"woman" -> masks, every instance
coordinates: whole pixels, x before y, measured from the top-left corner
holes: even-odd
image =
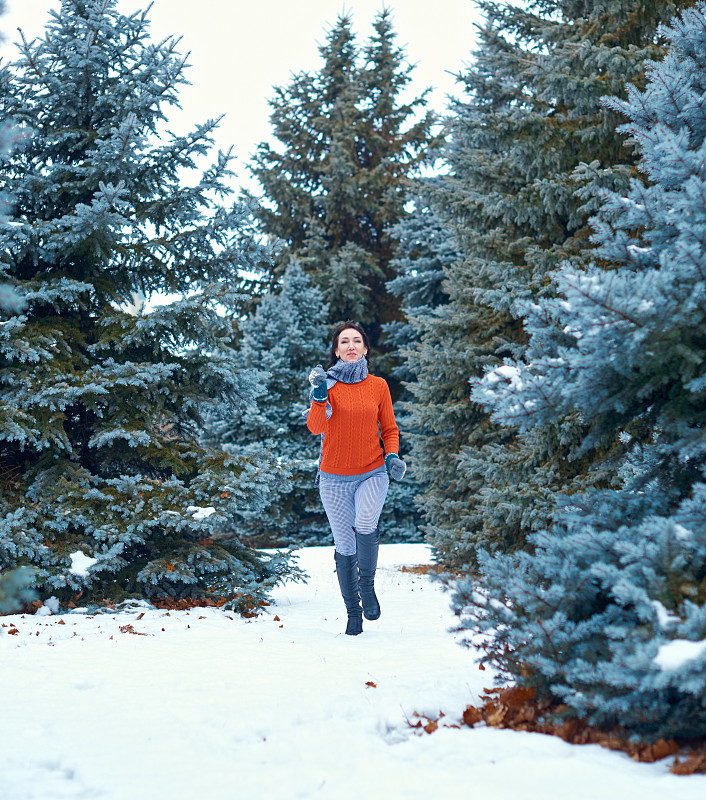
[[[407,467],[398,455],[399,433],[395,420],[389,389],[385,380],[368,373],[369,339],[356,322],[347,321],[333,330],[330,360],[325,372],[320,365],[311,370],[309,380],[312,385],[311,404],[307,418],[307,427],[314,434],[322,434],[322,445],[317,480],[322,501],[334,537],[336,572],[348,616],[346,635],[362,634],[362,616],[369,620],[379,619],[381,611],[374,587],[379,541],[378,522],[389,486],[388,469],[393,478],[401,481]]]

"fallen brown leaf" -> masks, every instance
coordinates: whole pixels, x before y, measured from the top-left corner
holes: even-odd
[[[675,759],[675,762],[670,770],[673,774],[682,775],[690,775],[699,773],[706,773],[706,754],[692,756],[681,762]]]
[[[439,726],[437,721],[432,720],[428,724],[423,727],[427,734],[430,734],[437,730]]]
[[[127,624],[119,627],[120,631],[123,633],[129,633],[135,635],[140,635],[145,636],[148,634],[140,632],[137,632],[131,624]]]

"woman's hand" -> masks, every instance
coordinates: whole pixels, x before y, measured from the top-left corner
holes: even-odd
[[[313,388],[313,399],[317,401],[322,402],[326,400],[328,392],[327,387],[327,376],[321,365],[316,365],[311,371],[308,379]]]
[[[395,453],[389,453],[385,459],[385,464],[392,478],[398,481],[402,480],[406,472],[406,463]]]

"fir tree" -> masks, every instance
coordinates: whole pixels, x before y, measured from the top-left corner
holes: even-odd
[[[634,161],[615,132],[616,113],[599,105],[601,95],[622,93],[625,80],[641,81],[645,62],[662,52],[654,34],[658,22],[672,16],[672,2],[605,3],[543,1],[520,6],[490,2],[479,4],[486,16],[472,67],[460,77],[470,99],[453,103],[448,123],[449,137],[443,151],[447,172],[430,182],[431,203],[453,233],[464,256],[445,269],[449,304],[418,319],[419,338],[408,359],[417,379],[409,386],[415,396],[414,423],[420,433],[414,445],[414,461],[429,477],[429,488],[423,500],[428,536],[439,559],[454,567],[473,561],[478,542],[493,542],[506,550],[524,546],[527,533],[542,527],[551,517],[556,492],[611,484],[608,472],[588,469],[601,453],[577,453],[582,421],[571,417],[523,436],[491,424],[482,409],[469,401],[467,381],[508,356],[520,357],[526,343],[517,304],[553,291],[548,277],[563,259],[584,264],[590,251],[587,221],[599,189],[625,187]]]
[[[179,177],[210,151],[215,121],[206,122],[184,137],[164,131],[166,109],[176,104],[186,65],[171,37],[156,44],[149,40],[147,13],[119,14],[116,0],[65,0],[51,16],[43,39],[21,45],[19,59],[0,73],[1,114],[31,128],[31,135],[1,169],[2,186],[14,199],[14,225],[3,227],[0,278],[10,283],[26,302],[25,312],[10,317],[0,328],[0,472],[13,475],[0,499],[0,566],[34,565],[39,596],[81,603],[140,596],[154,599],[196,597],[251,608],[287,567],[243,545],[224,525],[264,504],[279,477],[273,459],[238,457],[198,443],[204,410],[217,401],[252,402],[258,378],[239,369],[231,319],[218,311],[238,312],[245,286],[240,269],[257,270],[265,255],[253,236],[247,208],[222,204],[229,192],[231,154],[219,153],[192,186]],[[169,293],[182,297],[149,310],[134,301]],[[73,566],[79,552],[94,560],[88,571]]]
[[[399,362],[392,373],[400,380],[409,381],[414,377],[406,357],[406,349],[416,336],[412,318],[421,315],[427,315],[448,302],[448,295],[444,289],[445,270],[451,267],[460,255],[455,241],[450,232],[423,195],[424,183],[420,181],[415,184],[419,189],[419,194],[412,195],[409,201],[413,207],[404,218],[389,230],[397,244],[391,266],[395,276],[386,286],[400,301],[404,319],[385,324],[385,342],[395,353]]]
[[[562,703],[567,712],[603,726],[621,725],[627,733],[653,740],[660,737],[702,738],[706,733],[706,411],[706,110],[706,3],[700,2],[662,32],[671,45],[664,61],[648,66],[645,92],[630,86],[627,100],[612,99],[606,104],[631,120],[620,129],[639,145],[641,178],[632,180],[627,193],[605,192],[599,216],[593,221],[596,262],[583,270],[568,262],[555,277],[556,295],[525,306],[529,344],[524,362],[508,362],[490,372],[474,389],[475,398],[486,403],[498,422],[531,430],[576,412],[584,422],[581,452],[601,446],[610,454],[609,467],[621,481],[619,489],[584,492],[564,499],[551,529],[531,536],[534,554],[484,556],[481,587],[461,583],[455,599],[465,627],[495,633],[485,644],[486,656],[505,676],[534,689],[540,701]]]
[[[0,574],[0,614],[14,611],[20,608],[22,604],[34,599],[34,594],[26,588],[32,583],[32,575],[30,570],[22,568]],[[6,314],[19,313],[25,308],[20,295],[8,284],[0,284],[0,319]],[[15,126],[11,120],[6,119],[0,126],[0,160],[4,161],[8,156],[16,142],[17,134]],[[8,196],[3,194],[0,198],[0,226],[7,225],[8,220],[7,213],[12,199]],[[9,479],[11,475],[0,473],[0,488]],[[4,410],[0,404],[0,427],[5,423]],[[0,0],[0,14],[4,13],[5,7],[4,0]]]
[[[254,314],[242,322],[238,358],[240,366],[259,374],[258,406],[234,409],[210,427],[212,436],[231,453],[263,448],[277,457],[278,466],[286,475],[286,481],[264,509],[239,522],[238,529],[247,541],[263,547],[321,544],[330,540],[330,533],[314,482],[321,443],[306,429],[306,414],[309,407],[307,375],[310,369],[323,360],[328,348],[326,319],[328,311],[319,289],[312,286],[298,263],[294,259],[284,272],[279,289],[264,296]]]
[[[280,273],[290,256],[295,255],[315,284],[321,288],[329,308],[328,323],[357,318],[367,329],[373,348],[379,349],[382,325],[400,318],[398,300],[384,286],[395,275],[390,263],[395,249],[388,228],[403,218],[408,178],[424,160],[432,139],[432,114],[419,115],[426,102],[424,95],[405,103],[399,97],[409,84],[412,67],[405,62],[403,53],[396,43],[390,12],[384,9],[376,18],[372,37],[362,49],[356,44],[350,17],[340,16],[320,48],[322,67],[317,73],[298,73],[290,85],[278,88],[271,102],[273,133],[280,146],[276,148],[264,143],[259,146],[252,169],[263,188],[266,206],[258,214],[263,231],[282,240],[286,246],[278,269]],[[390,364],[375,359],[383,374],[389,375]]]
[[[18,134],[17,128],[12,120],[6,118],[0,125],[0,160],[4,161],[17,142]],[[22,302],[20,297],[14,289],[8,284],[0,284],[0,316],[4,312],[16,312],[22,310]],[[0,196],[0,225],[6,225],[12,197],[3,192]],[[0,0],[0,15],[4,13],[5,7],[4,0]],[[4,41],[4,37],[0,34],[0,41]]]
[[[422,195],[423,182],[418,182],[419,194],[411,196],[409,203],[412,207],[404,218],[390,229],[390,234],[398,243],[390,266],[397,276],[387,283],[388,290],[398,298],[404,318],[384,325],[385,345],[390,348],[395,366],[392,371],[393,377],[405,386],[416,379],[409,362],[410,347],[418,338],[417,320],[423,319],[448,302],[448,297],[442,285],[445,275],[444,268],[449,266],[460,256],[450,233]],[[391,484],[382,519],[382,528],[386,532],[391,530],[396,540],[419,540],[420,513],[418,509],[418,497],[426,489],[425,472],[415,469],[415,459],[410,451],[412,442],[418,440],[425,442],[428,429],[424,432],[415,428],[415,421],[410,411],[413,407],[413,395],[405,389],[394,404],[395,416],[404,435],[401,439],[401,455],[407,462],[409,467],[403,482]]]

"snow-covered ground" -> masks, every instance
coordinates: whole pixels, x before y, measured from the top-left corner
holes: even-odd
[[[400,566],[428,563],[428,549],[420,544],[382,546],[377,584],[383,612],[381,620],[365,623],[362,637],[344,636],[345,615],[334,572],[331,547],[301,550],[300,563],[310,576],[308,584],[290,584],[276,590],[276,605],[252,621],[213,608],[178,612],[139,609],[113,614],[0,617],[0,686],[0,799],[5,800],[61,800],[68,798],[119,800],[286,800],[294,798],[329,798],[333,800],[429,800],[443,795],[488,799],[657,800],[706,798],[706,776],[677,777],[669,774],[670,759],[653,765],[637,764],[622,754],[591,746],[571,746],[554,737],[483,728],[450,727],[493,679],[476,668],[474,652],[460,647],[448,629],[454,622],[446,595],[425,576],[400,571]],[[430,734],[412,726],[421,714],[435,718],[444,713],[439,730]]]

